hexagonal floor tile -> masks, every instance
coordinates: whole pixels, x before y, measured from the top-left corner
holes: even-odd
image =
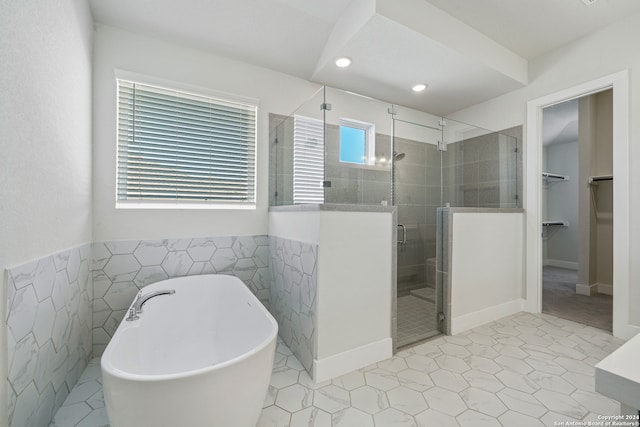
[[[291,417],[291,423],[290,427],[331,427],[332,425],[331,415],[315,407],[310,407],[294,413]]]
[[[471,386],[480,389],[493,393],[497,392],[505,387],[495,376],[479,371],[472,370],[464,373],[462,375]]]
[[[425,356],[415,354],[407,357],[404,359],[409,367],[418,371],[429,373],[435,371],[439,369],[439,367],[433,358]]]
[[[434,386],[430,376],[427,373],[418,371],[413,369],[406,369],[396,374],[398,378],[402,385],[411,389],[422,392]]]
[[[471,410],[468,410],[456,417],[456,419],[461,427],[503,427],[496,419],[488,415]]]
[[[469,385],[463,377],[459,374],[446,370],[441,369],[434,372],[430,373],[431,378],[434,383],[438,386],[455,392],[459,392],[463,390],[469,386]]]
[[[446,355],[442,355],[435,358],[436,363],[443,369],[458,373],[462,373],[471,369],[461,358]]]
[[[391,407],[399,410],[408,414],[413,415],[420,413],[428,408],[425,400],[422,394],[416,391],[403,386],[401,386],[387,392],[388,399]]]
[[[471,387],[461,392],[460,395],[468,407],[476,411],[484,413],[493,417],[496,417],[507,411],[506,406],[492,393],[479,389]]]
[[[336,427],[374,427],[372,416],[365,413],[354,408],[348,408],[335,413],[332,416],[332,425]]]
[[[452,416],[456,416],[466,410],[467,406],[457,393],[437,387],[433,387],[422,394],[424,396],[430,408]]]
[[[505,388],[497,393],[497,395],[506,406],[510,409],[533,417],[538,418],[547,412],[547,408],[545,407],[534,397],[531,394],[509,388]]]
[[[383,361],[378,363],[378,367],[387,371],[391,372],[396,373],[403,370],[409,368],[406,362],[403,358],[399,357],[392,357],[394,358],[387,359]]]
[[[333,385],[328,385],[315,391],[314,396],[313,405],[332,414],[347,408],[351,405],[349,392]]]
[[[300,372],[294,369],[283,366],[284,367],[277,368],[272,371],[270,385],[278,389],[281,389],[285,387],[289,386],[298,382],[298,377]]]
[[[277,406],[290,412],[295,412],[308,407],[312,405],[313,401],[313,391],[306,388],[298,384],[294,384],[283,388],[278,391],[275,403]]]
[[[459,427],[459,425],[454,417],[451,416],[432,409],[429,409],[419,414],[414,417],[419,427],[432,427],[436,426],[441,427]]]
[[[400,385],[399,381],[395,375],[383,370],[379,369],[375,369],[371,371],[365,372],[365,378],[367,385],[377,388],[383,391],[387,391]]]
[[[349,373],[333,379],[332,383],[337,386],[350,391],[362,386],[365,385],[365,381],[363,373],[358,371],[354,371]]]
[[[417,423],[413,417],[407,414],[392,408],[390,408],[375,415],[374,417],[376,425],[380,426],[391,427],[417,427]]]
[[[389,403],[386,393],[378,389],[366,385],[351,391],[351,405],[356,408],[361,410],[369,414],[375,414],[389,407]]]
[[[256,427],[288,427],[290,424],[291,414],[276,406],[271,406],[264,409],[261,414]]]

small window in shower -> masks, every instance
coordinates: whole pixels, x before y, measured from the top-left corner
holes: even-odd
[[[367,165],[371,165],[375,164],[375,128],[373,124],[349,119],[340,119],[340,162]]]

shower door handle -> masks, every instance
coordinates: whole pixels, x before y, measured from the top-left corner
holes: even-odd
[[[402,230],[402,238],[397,241],[398,244],[406,244],[406,229],[405,225],[401,224],[398,224],[397,227],[400,227]]]

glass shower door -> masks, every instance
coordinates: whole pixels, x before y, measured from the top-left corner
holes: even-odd
[[[438,143],[442,137],[442,132],[436,121],[433,125],[419,124],[393,118],[393,145],[394,149],[392,178],[393,202],[397,208],[398,226],[397,265],[397,324],[396,347],[402,347],[426,339],[442,332],[438,314],[442,312],[441,281],[436,281],[436,229],[437,209],[442,203],[442,153],[438,148]]]

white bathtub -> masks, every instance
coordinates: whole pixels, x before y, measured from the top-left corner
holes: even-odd
[[[157,296],[148,300],[143,306],[138,320],[130,321],[123,320],[101,358],[105,403],[111,427],[200,427],[254,427],[259,418],[271,375],[278,327],[276,321],[244,284],[237,277],[221,275],[202,275],[170,279],[147,286],[142,291],[143,295],[158,290],[175,289],[175,294]]]

